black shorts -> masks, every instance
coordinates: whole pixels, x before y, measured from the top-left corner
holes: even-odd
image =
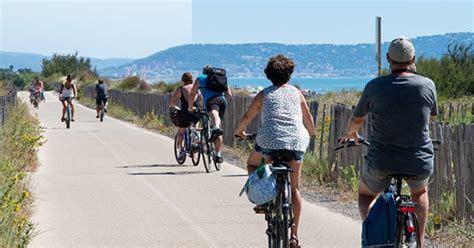
[[[103,101],[104,105],[107,103],[107,98],[96,98],[96,105],[99,106],[102,104]]]
[[[170,113],[170,118],[175,126],[183,128],[187,128],[188,127],[192,124],[199,122],[200,118],[199,114],[181,110],[179,110],[174,113]]]
[[[218,111],[219,115],[219,116],[221,119],[222,120],[224,116],[227,104],[226,99],[221,96],[215,96],[211,98],[206,102],[206,108],[208,112],[214,110]]]

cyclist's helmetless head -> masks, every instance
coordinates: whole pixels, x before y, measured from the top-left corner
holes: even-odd
[[[410,39],[401,36],[394,39],[390,44],[387,55],[387,59],[390,64],[404,64],[406,65],[413,64],[415,59],[415,49],[413,44]]]
[[[202,72],[204,75],[208,75],[210,70],[211,66],[207,65],[203,67]]]
[[[272,85],[278,86],[287,83],[290,79],[296,65],[293,60],[283,55],[276,55],[278,56],[271,57],[267,63],[267,65],[264,71],[266,75],[267,79],[268,79],[274,84]]]
[[[182,81],[184,85],[188,85],[193,83],[193,76],[191,72],[186,72],[182,74],[181,81]]]

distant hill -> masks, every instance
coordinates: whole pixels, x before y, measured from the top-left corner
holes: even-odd
[[[22,68],[30,68],[34,71],[41,71],[41,64],[43,58],[47,58],[50,56],[39,55],[41,54],[28,53],[8,52],[0,51],[0,68],[6,68],[12,65],[17,69]],[[118,58],[106,59],[91,58],[91,62],[93,66],[97,67],[98,71],[105,68],[123,65],[131,62],[135,59]]]
[[[297,64],[296,72],[297,77],[351,76],[372,76],[376,72],[375,55],[375,44],[334,45],[330,44],[291,45],[272,43],[258,43],[254,44],[239,44],[235,45],[223,44],[195,44],[179,46],[171,48],[121,66],[103,69],[99,71],[103,76],[122,77],[134,73],[149,79],[176,79],[185,71],[198,72],[202,66],[208,64],[227,69],[229,77],[263,77],[263,70],[267,60],[271,56],[278,54],[284,54],[295,59]],[[448,44],[453,41],[473,43],[474,33],[470,32],[450,33],[442,35],[422,36],[412,39],[417,50],[417,56],[421,56],[433,58],[439,58],[446,53]],[[389,43],[385,42],[382,50],[384,54],[387,50]],[[387,67],[383,56],[384,66]]]

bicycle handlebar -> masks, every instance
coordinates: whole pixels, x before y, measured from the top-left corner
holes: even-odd
[[[234,134],[234,138],[235,138],[241,141],[246,140],[251,141],[256,139],[257,134],[247,134],[243,137],[239,136]]]
[[[366,141],[362,136],[360,139],[359,137],[359,143],[356,143],[354,139],[349,140],[340,146],[336,147],[335,150],[336,151],[340,150],[340,149],[352,147],[356,146],[360,144],[367,145],[365,146],[370,146],[370,143]]]

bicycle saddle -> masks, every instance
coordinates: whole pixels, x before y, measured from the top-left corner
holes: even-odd
[[[276,150],[269,153],[268,156],[270,156],[273,161],[278,162],[288,162],[292,160],[295,160],[294,153],[293,151],[285,150]]]
[[[391,174],[387,176],[390,178],[395,178],[396,180],[407,179],[414,179],[418,177],[416,175],[402,174]]]

